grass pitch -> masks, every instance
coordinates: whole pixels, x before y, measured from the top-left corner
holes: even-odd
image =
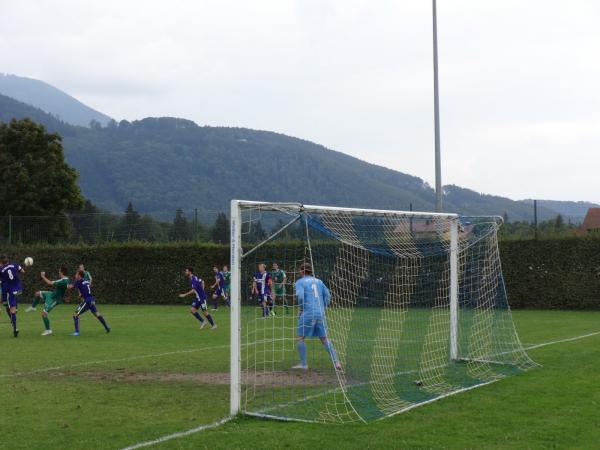
[[[13,340],[5,315],[0,318],[0,341],[3,349],[0,365],[0,420],[4,427],[0,435],[0,449],[116,449],[216,421],[226,416],[229,408],[228,385],[219,374],[229,372],[229,319],[227,310],[221,309],[214,316],[219,326],[218,330],[200,329],[185,307],[141,306],[99,306],[114,331],[108,336],[93,317],[86,314],[81,321],[82,335],[77,338],[68,335],[72,332],[71,305],[61,305],[51,313],[54,336],[40,337],[43,327],[38,313],[19,313],[20,337]],[[152,446],[158,449],[289,448],[598,448],[600,440],[600,388],[600,334],[587,338],[530,349],[530,355],[543,367],[367,425],[327,425],[279,422],[248,418],[240,418],[219,427]],[[514,318],[521,338],[526,346],[555,341],[600,331],[600,313],[578,312],[515,311]]]

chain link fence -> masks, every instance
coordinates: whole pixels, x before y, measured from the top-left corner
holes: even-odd
[[[228,241],[228,218],[224,213],[217,211],[195,209],[195,210],[178,210],[173,212],[171,220],[165,219],[169,214],[161,214],[161,218],[133,212],[119,214],[111,213],[76,213],[53,216],[18,216],[8,215],[0,217],[0,245],[45,244],[94,244],[110,242],[141,241],[161,243],[182,241],[215,242]]]

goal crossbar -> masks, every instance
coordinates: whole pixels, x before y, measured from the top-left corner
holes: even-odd
[[[460,215],[453,213],[441,213],[413,211],[395,210],[367,209],[332,206],[326,206],[295,203],[276,203],[242,200],[232,200],[231,203],[232,206],[251,208],[252,207],[258,207],[265,209],[279,210],[283,208],[288,209],[294,209],[300,212],[324,212],[322,211],[345,213],[360,213],[364,215],[375,215],[386,216],[409,217],[434,218],[458,218]],[[494,218],[497,216],[489,216]]]

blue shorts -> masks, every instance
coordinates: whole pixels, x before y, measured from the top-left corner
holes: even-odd
[[[207,311],[207,303],[206,299],[201,299],[197,298],[192,302],[191,306],[196,309],[198,310]]]
[[[84,313],[89,310],[90,311],[95,314],[97,313],[97,309],[95,304],[96,300],[94,297],[88,297],[81,301],[81,302],[78,306],[78,307],[75,314],[80,315]]]
[[[323,318],[312,318],[306,317],[303,313],[298,320],[298,336],[311,337],[327,337],[327,327]]]
[[[271,298],[270,294],[258,294],[257,297],[257,301],[259,304],[263,302],[270,303],[268,302],[272,302],[272,298]]]
[[[17,307],[18,301],[17,297],[22,293],[18,291],[8,291],[2,290],[2,304],[12,308],[13,307]]]
[[[225,297],[225,292],[223,288],[219,287],[217,287],[214,292],[213,295],[213,296],[218,297],[220,296]]]

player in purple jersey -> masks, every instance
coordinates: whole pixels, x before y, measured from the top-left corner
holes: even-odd
[[[263,263],[258,263],[258,271],[253,275],[252,290],[252,294],[257,296],[257,301],[261,306],[263,311],[262,314],[262,318],[270,317],[272,301],[271,296],[271,290],[272,280],[270,275],[266,270],[266,265]]]
[[[8,256],[0,256],[0,280],[2,284],[2,302],[10,319],[13,329],[13,335],[16,339],[19,333],[17,326],[17,312],[18,298],[22,291],[22,285],[19,277],[20,273],[24,273],[24,271],[20,265],[15,263],[10,263]]]
[[[84,270],[78,270],[75,275],[75,283],[68,285],[68,288],[78,288],[81,301],[73,315],[75,332],[71,335],[75,336],[79,336],[80,334],[79,322],[80,316],[88,310],[93,313],[103,326],[106,332],[110,333],[111,329],[97,309],[96,304],[96,299],[91,292],[91,282],[85,279],[86,275]]]
[[[189,278],[191,283],[191,290],[185,293],[179,295],[180,299],[190,295],[195,295],[195,298],[191,305],[191,309],[190,313],[201,323],[201,330],[206,324],[206,323],[198,311],[200,309],[210,324],[212,329],[218,328],[213,319],[207,310],[207,298],[204,281],[195,275],[192,267],[188,267],[184,271],[185,276]]]
[[[213,270],[215,277],[215,281],[210,287],[213,291],[212,297],[213,305],[213,310],[218,310],[218,300],[221,296],[225,301],[227,306],[229,306],[229,301],[226,293],[225,286],[225,280],[223,272],[219,271],[218,266],[213,266]]]

